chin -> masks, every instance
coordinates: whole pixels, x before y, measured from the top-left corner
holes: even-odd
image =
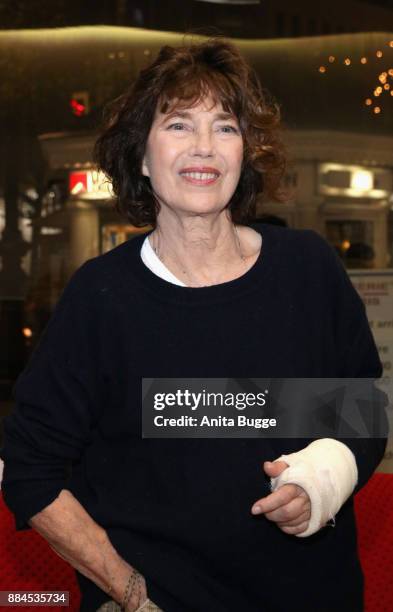
[[[185,202],[181,208],[181,210],[195,215],[202,214],[208,214],[219,213],[223,211],[227,206],[227,202],[225,203],[214,201],[208,200],[201,202],[199,197],[198,201],[192,202]]]

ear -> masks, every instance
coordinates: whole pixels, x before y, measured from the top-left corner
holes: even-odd
[[[150,177],[150,173],[148,167],[147,159],[145,154],[142,161],[142,175],[149,177]]]

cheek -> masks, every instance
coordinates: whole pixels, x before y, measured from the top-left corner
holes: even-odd
[[[235,141],[229,142],[221,142],[221,151],[222,155],[226,158],[228,167],[235,168],[242,164],[243,157],[244,151],[244,145],[242,139],[236,139]]]
[[[164,142],[159,142],[151,151],[151,166],[155,176],[155,180],[158,180],[165,175],[167,175],[173,171],[173,167],[178,153],[176,147]]]
[[[239,146],[236,150],[234,150],[229,162],[229,166],[234,177],[239,177],[241,173],[243,158],[243,146]]]

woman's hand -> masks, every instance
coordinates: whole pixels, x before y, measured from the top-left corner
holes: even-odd
[[[255,502],[251,511],[256,515],[264,513],[267,519],[276,522],[277,526],[284,532],[288,534],[295,535],[301,533],[307,529],[308,523],[311,517],[311,504],[309,496],[300,486],[293,484],[286,484],[281,487],[269,495]],[[264,463],[264,472],[271,478],[279,476],[289,465],[282,461],[277,461],[273,463],[267,462]]]
[[[125,608],[125,612],[136,612],[146,601],[148,597],[146,587],[146,583],[144,577],[134,568],[129,575],[127,580],[124,584],[122,599],[118,598],[118,602],[121,606],[128,583],[130,586],[127,590],[129,596]]]

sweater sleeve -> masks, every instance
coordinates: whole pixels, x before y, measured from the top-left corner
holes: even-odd
[[[368,321],[364,304],[354,287],[339,257],[326,241],[321,238],[314,232],[309,231],[319,243],[325,263],[326,272],[333,317],[337,360],[337,375],[342,378],[358,378],[377,379],[382,376],[382,366],[371,330]],[[358,481],[354,490],[355,494],[363,487],[371,476],[382,459],[385,451],[389,427],[385,407],[388,402],[387,395],[374,386],[374,396],[375,402],[371,408],[373,412],[369,419],[378,424],[378,437],[360,438],[344,438],[339,440],[347,445],[355,457],[358,470]]]
[[[14,515],[17,530],[29,529],[28,520],[55,500],[66,484],[73,462],[78,461],[89,442],[100,409],[98,354],[99,356],[98,323],[94,315],[94,304],[86,300],[86,281],[88,277],[85,264],[74,276],[66,288],[45,331],[27,366],[18,379],[14,391],[15,406],[12,413],[3,420],[4,440],[0,455],[4,461],[4,471],[2,489],[4,501]]]

